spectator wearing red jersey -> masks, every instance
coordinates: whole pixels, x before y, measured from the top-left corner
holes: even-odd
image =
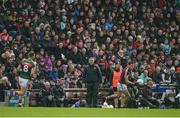
[[[1,31],[0,34],[0,39],[5,42],[9,41],[10,37],[8,33],[7,29],[3,29],[2,33]]]

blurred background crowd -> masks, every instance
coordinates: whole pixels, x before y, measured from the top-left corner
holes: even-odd
[[[111,88],[110,70],[115,67],[116,61],[120,62],[121,68],[125,68],[130,60],[134,63],[133,69],[129,76],[131,81],[135,82],[139,79],[143,80],[143,84],[145,85],[148,79],[152,79],[153,82],[157,84],[173,84],[180,85],[180,69],[179,65],[180,55],[179,50],[180,42],[179,27],[180,17],[179,0],[5,0],[0,2],[0,79],[4,79],[7,81],[0,85],[0,90],[17,89],[19,88],[17,80],[17,66],[22,59],[27,57],[28,52],[33,50],[37,56],[33,59],[36,63],[36,69],[37,73],[32,85],[32,89],[42,89],[45,82],[50,82],[51,86],[60,86],[63,88],[80,88],[84,87],[83,80],[83,72],[87,65],[89,57],[95,57],[96,61],[95,63],[99,65],[103,75],[102,88]]]

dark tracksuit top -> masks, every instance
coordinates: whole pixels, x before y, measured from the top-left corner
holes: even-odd
[[[101,83],[102,81],[102,74],[100,68],[99,69],[98,65],[90,65],[85,69],[84,76],[85,83],[98,83],[96,82]]]

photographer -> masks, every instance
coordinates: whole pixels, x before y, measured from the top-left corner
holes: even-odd
[[[136,108],[137,106],[137,100],[139,99],[141,92],[140,94],[140,89],[138,83],[133,84],[135,85],[131,85],[133,86],[128,88],[128,89],[130,96],[128,100],[128,102],[127,107],[130,108]]]
[[[152,91],[153,84],[152,80],[149,79],[147,82],[147,84],[142,91],[142,97],[141,102],[142,106],[146,107],[155,108],[159,107],[160,103],[160,101],[159,101],[153,96]]]

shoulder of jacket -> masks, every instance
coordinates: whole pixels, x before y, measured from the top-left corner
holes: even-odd
[[[99,66],[100,65],[96,64],[94,66],[99,68]]]

